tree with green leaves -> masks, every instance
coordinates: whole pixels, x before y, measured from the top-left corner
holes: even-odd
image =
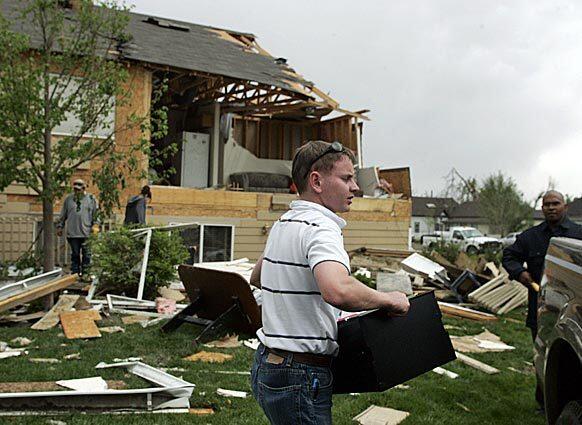
[[[101,211],[108,216],[119,204],[119,195],[127,183],[127,175],[143,179],[145,172],[137,159],[150,154],[150,137],[159,137],[165,130],[165,110],[161,109],[144,116],[131,115],[125,123],[115,123],[115,110],[128,102],[130,89],[128,66],[121,59],[121,48],[130,38],[126,31],[128,20],[128,10],[113,0],[94,1],[30,0],[22,2],[15,10],[2,6],[3,14],[0,18],[0,153],[0,191],[12,183],[20,183],[33,190],[41,198],[43,215],[44,271],[54,269],[55,256],[54,202],[62,197],[74,172],[83,164],[93,161],[98,167],[92,167],[93,182],[100,191]],[[123,149],[117,148],[115,135],[132,128],[139,128],[142,137]],[[152,127],[152,119],[157,119],[162,123]],[[66,133],[57,131],[64,125],[68,125]]]
[[[527,227],[531,224],[533,208],[524,199],[523,194],[519,191],[515,182],[511,177],[507,177],[500,172],[488,176],[483,182],[479,192],[479,201],[481,212],[489,221],[495,231],[505,235],[510,232],[520,230]]]

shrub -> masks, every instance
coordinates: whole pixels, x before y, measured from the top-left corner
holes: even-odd
[[[99,234],[91,238],[91,247],[93,255],[93,271],[99,280],[98,293],[124,294],[133,297],[137,296],[137,292],[145,243],[145,237],[137,237],[126,228],[120,228],[114,231]],[[144,288],[144,297],[154,297],[158,287],[167,285],[175,276],[175,265],[182,263],[188,258],[188,253],[178,233],[172,233],[164,231],[153,231],[151,241]]]
[[[430,248],[423,248],[423,255],[430,257],[432,252],[437,252],[450,262],[453,263],[455,262],[460,252],[460,246],[451,242],[446,242],[442,240],[439,240],[433,244],[432,244]]]

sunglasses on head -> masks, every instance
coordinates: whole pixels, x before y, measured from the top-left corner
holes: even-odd
[[[338,141],[333,141],[323,153],[318,156],[312,161],[311,162],[307,171],[304,177],[306,178],[309,174],[311,170],[311,169],[316,162],[326,155],[330,153],[338,153],[345,152],[345,149],[342,144]]]
[[[83,184],[79,183],[75,183],[74,182],[73,187],[78,187],[83,188],[84,186]]]

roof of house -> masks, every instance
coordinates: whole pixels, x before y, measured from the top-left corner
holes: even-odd
[[[483,214],[481,213],[480,208],[479,201],[468,201],[456,205],[450,212],[449,217],[454,218],[483,218]]]
[[[127,29],[132,38],[129,42],[120,47],[121,57],[145,63],[213,74],[270,85],[306,95],[305,87],[313,88],[313,83],[306,80],[287,65],[285,59],[272,57],[257,45],[254,35],[169,19],[153,17],[145,14],[131,13]],[[0,3],[0,11],[12,24],[14,30],[30,35],[32,46],[38,45],[40,40],[29,22],[14,19],[27,2],[18,0],[5,0]]]
[[[443,212],[447,213],[455,206],[459,204],[452,198],[424,197],[412,196],[412,216],[419,217],[433,217],[439,215]]]

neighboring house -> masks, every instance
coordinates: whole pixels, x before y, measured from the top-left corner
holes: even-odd
[[[174,167],[178,172],[167,181],[151,181],[153,200],[148,217],[149,223],[194,222],[229,225],[213,241],[223,238],[233,242],[230,250],[236,258],[245,257],[256,259],[263,250],[269,228],[288,207],[294,195],[275,193],[288,188],[291,161],[295,150],[307,140],[339,141],[356,153],[359,165],[363,165],[362,152],[364,111],[352,112],[342,109],[339,103],[291,68],[285,59],[267,53],[251,34],[134,13],[130,13],[128,31],[133,38],[129,43],[119,46],[119,55],[127,64],[130,77],[131,99],[116,107],[114,121],[117,128],[123,128],[132,112],[141,115],[150,111],[153,91],[166,78],[169,86],[162,103],[168,107],[168,136],[162,140],[151,140],[157,149],[178,140],[179,152],[164,164],[163,168]],[[349,224],[344,231],[346,250],[362,246],[407,249],[412,205],[410,199],[380,199],[356,198],[350,213],[344,214]],[[13,260],[28,248],[35,237],[37,224],[41,218],[41,204],[32,191],[20,185],[10,185],[0,196],[0,260]],[[116,144],[122,148],[138,141],[138,129],[120,132],[116,137]],[[27,2],[6,0],[0,3],[0,12],[9,19]],[[121,197],[122,204],[146,182],[134,179]],[[89,180],[93,164],[87,164],[76,174]],[[277,179],[253,178],[257,172],[277,174]],[[211,231],[201,239],[201,252],[210,238]],[[139,158],[144,170],[149,170],[148,157]],[[30,34],[33,30],[25,26],[19,30]],[[229,185],[236,186],[237,191],[228,191]],[[117,220],[123,220],[123,213],[119,210]],[[70,0],[69,5],[74,10],[75,2]],[[335,118],[327,118],[334,111]],[[60,210],[58,201],[54,210]],[[150,170],[153,177],[157,170]]]
[[[579,224],[582,224],[582,198],[575,198],[568,206],[568,216],[575,222]]]
[[[479,230],[485,235],[490,235],[493,231],[488,219],[481,213],[479,201],[468,201],[459,204],[449,211],[449,215],[448,226],[465,226],[477,228]]]
[[[428,197],[424,197],[412,196],[412,216],[411,223],[413,239],[418,241],[420,236],[441,230],[445,230],[448,220],[449,211],[459,204],[454,199],[450,198]]]

